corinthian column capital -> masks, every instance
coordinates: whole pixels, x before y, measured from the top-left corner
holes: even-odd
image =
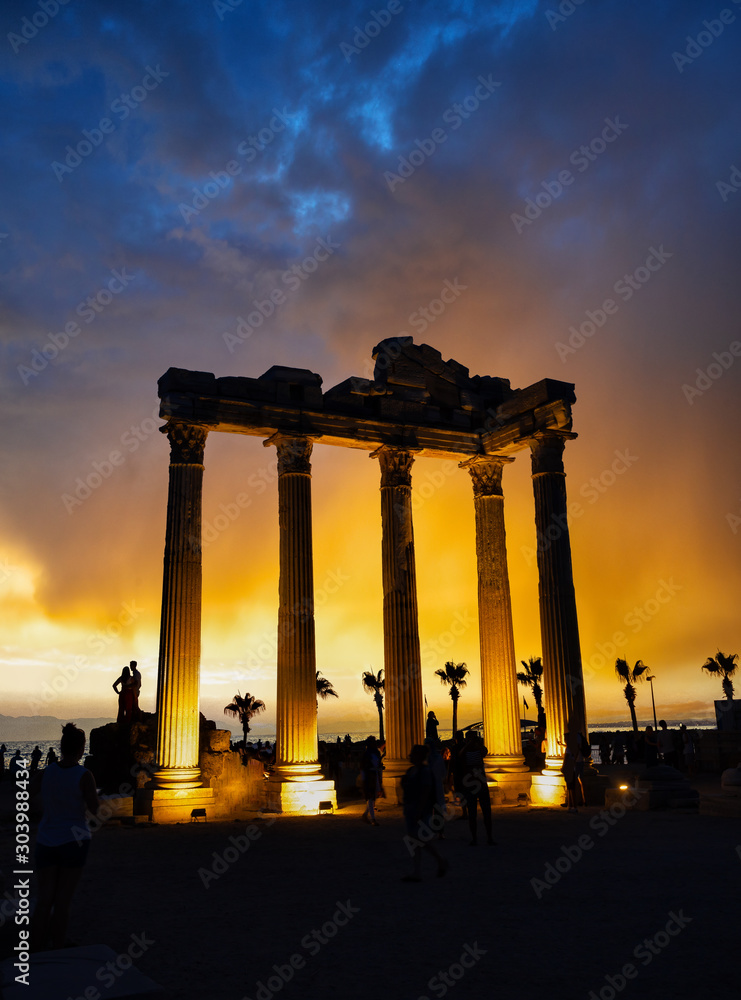
[[[474,497],[503,496],[502,485],[502,474],[504,465],[513,462],[514,458],[506,456],[477,456],[459,463],[459,467],[468,469],[472,480]]]
[[[532,474],[536,475],[544,473],[555,473],[564,474],[563,453],[566,441],[577,437],[576,433],[554,430],[538,431],[529,439],[532,461]]]
[[[414,456],[409,450],[384,445],[371,453],[369,457],[379,459],[381,470],[381,487],[411,487],[411,468],[414,461]]]
[[[169,421],[160,430],[168,436],[171,448],[170,465],[203,465],[204,451],[208,430],[202,426],[173,421]]]
[[[313,447],[313,439],[302,435],[294,436],[276,433],[262,443],[267,447],[275,445],[277,450],[279,476],[286,474],[296,474],[311,475],[311,469],[310,459]]]

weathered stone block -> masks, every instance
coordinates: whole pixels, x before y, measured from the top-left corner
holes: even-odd
[[[222,730],[216,729],[208,732],[208,734],[204,734],[204,746],[213,752],[228,752],[231,748],[231,732],[228,730]]]

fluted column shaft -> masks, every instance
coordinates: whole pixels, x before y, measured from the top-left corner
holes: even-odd
[[[543,682],[547,729],[546,770],[560,770],[563,758],[565,733],[579,731],[586,733],[586,711],[567,513],[567,502],[563,456],[565,441],[576,436],[568,432],[544,431],[530,440],[535,506],[540,615],[543,652]]]
[[[202,588],[201,543],[203,459],[207,430],[201,427],[170,421],[163,430],[167,433],[171,446],[157,691],[157,716],[158,720],[155,781],[160,788],[192,788],[200,785],[199,756],[199,682],[201,639],[201,610]]]
[[[407,757],[413,745],[423,743],[423,703],[411,494],[411,468],[414,458],[409,451],[383,446],[370,456],[378,457],[381,469],[382,557],[384,650],[386,710],[386,769],[391,777],[404,773],[408,767]]]
[[[279,602],[277,648],[277,750],[275,774],[283,780],[321,778],[318,762],[316,688],[316,664],[314,610],[311,488],[311,470],[310,459],[313,443],[308,437],[276,434],[264,443],[276,445],[278,461],[279,541]]]
[[[478,605],[484,738],[489,754],[486,759],[487,771],[526,771],[522,752],[511,601],[507,559],[502,482],[503,466],[514,459],[505,456],[477,457],[460,464],[471,474],[474,496],[478,582]]]

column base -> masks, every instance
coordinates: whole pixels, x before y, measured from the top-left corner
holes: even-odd
[[[498,773],[516,773],[525,772],[529,773],[529,769],[526,763],[523,755],[505,755],[489,754],[484,760],[485,773],[492,778]]]
[[[273,776],[283,782],[313,782],[325,780],[318,762],[301,763],[297,764],[291,763],[279,763],[274,766],[272,772]]]
[[[266,811],[287,814],[316,814],[319,810],[319,802],[331,802],[333,810],[337,805],[334,781],[324,779],[319,775],[319,780],[283,780],[275,774],[267,782],[267,800]]]
[[[403,791],[401,785],[401,780],[412,765],[408,759],[392,759],[384,758],[382,780],[386,797],[391,803],[403,804]]]
[[[158,767],[152,775],[157,788],[174,790],[181,789],[190,789],[202,787],[201,771],[198,767],[185,768],[177,767]]]
[[[516,806],[521,803],[520,796],[524,795],[529,800],[531,796],[531,780],[534,776],[527,770],[523,772],[503,772],[487,773],[487,778],[493,781],[501,797],[499,804]]]
[[[163,789],[157,788],[136,790],[134,801],[134,814],[147,816],[151,822],[162,824],[170,824],[188,822],[193,818],[191,814],[194,809],[205,809],[205,820],[209,820],[209,812],[215,812],[216,803],[213,791],[208,788],[197,788]]]
[[[533,805],[548,806],[561,806],[566,800],[566,786],[565,779],[562,773],[553,771],[544,771],[546,772],[532,774],[530,796]]]

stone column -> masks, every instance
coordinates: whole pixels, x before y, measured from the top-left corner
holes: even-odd
[[[562,431],[537,432],[530,441],[534,490],[540,613],[543,654],[544,701],[547,725],[546,775],[560,772],[564,753],[564,735],[568,730],[586,732],[586,713],[569,533],[563,452],[566,441],[577,436],[573,433]]]
[[[519,706],[510,591],[507,561],[502,474],[504,465],[515,460],[505,456],[477,456],[459,464],[470,472],[473,486],[476,528],[476,546],[478,577],[478,607],[484,737],[489,753],[486,759],[487,776],[502,786],[506,798],[513,798],[526,789],[517,778],[508,789],[502,772],[522,773],[527,771],[522,751]]]
[[[155,782],[158,788],[176,790],[197,788],[201,783],[199,766],[199,672],[200,668],[202,572],[201,565],[201,528],[203,457],[207,431],[204,427],[171,421],[162,430],[167,433],[171,446],[157,691],[157,740]]]
[[[316,665],[314,611],[311,489],[311,456],[313,441],[306,437],[275,434],[264,445],[276,445],[278,458],[279,538],[279,607],[277,645],[277,747],[275,777],[283,781],[322,780],[318,762],[316,693]]]
[[[407,757],[413,745],[422,743],[424,736],[423,700],[411,499],[411,467],[415,457],[408,451],[383,445],[369,456],[380,460],[381,472],[382,552],[384,650],[386,708],[386,772],[389,778],[398,779],[409,767]]]

